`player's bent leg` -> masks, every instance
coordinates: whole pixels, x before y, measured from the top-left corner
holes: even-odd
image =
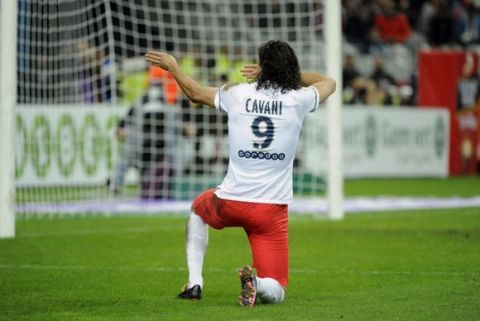
[[[285,295],[285,291],[282,285],[276,280],[272,278],[264,278],[256,277],[256,290],[257,298],[263,303],[280,303],[284,301]]]
[[[256,270],[258,278],[271,278],[278,281],[281,286],[288,286],[288,207],[274,204],[258,204],[255,209],[256,213],[260,213],[262,215],[256,215],[251,219],[251,223],[245,228],[250,244],[253,261],[253,266]]]
[[[288,285],[288,240],[286,234],[279,233],[275,236],[267,235],[269,236],[251,234],[249,235],[255,267],[257,271],[257,275],[255,279],[256,291],[256,297],[263,303],[280,303],[284,301],[285,295],[284,286]]]
[[[288,236],[286,231],[281,230],[278,232],[267,234],[258,234],[252,233],[248,234],[253,258],[253,264],[256,269],[258,278],[271,278],[279,282],[281,286],[288,286]]]
[[[178,296],[179,298],[190,299],[201,299],[201,290],[203,287],[203,278],[202,273],[204,257],[208,244],[208,226],[200,216],[192,212],[188,220],[186,232],[186,247],[187,263],[189,274],[189,281],[182,291]]]

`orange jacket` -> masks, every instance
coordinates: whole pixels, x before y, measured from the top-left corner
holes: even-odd
[[[176,81],[171,73],[166,71],[159,67],[151,66],[149,69],[148,76],[149,82],[159,81],[163,86],[165,102],[168,104],[176,104],[179,97],[180,92],[180,88]]]

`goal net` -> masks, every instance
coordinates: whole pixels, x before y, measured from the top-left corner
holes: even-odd
[[[148,66],[143,57],[146,51],[152,49],[172,52],[186,72],[204,85],[219,86],[224,83],[245,81],[238,71],[242,65],[256,61],[258,46],[271,39],[287,40],[297,53],[302,69],[325,72],[322,1],[312,0],[288,1],[154,0],[60,0],[54,1],[18,0],[18,106],[16,112],[16,163],[17,213],[95,213],[163,211],[184,210],[201,190],[219,185],[226,172],[228,161],[226,115],[205,107],[192,105],[183,95],[168,74]],[[312,145],[326,148],[326,134],[319,124],[325,113],[312,114],[306,122],[294,167],[294,191],[297,197],[309,199],[323,197],[325,190],[326,153]]]

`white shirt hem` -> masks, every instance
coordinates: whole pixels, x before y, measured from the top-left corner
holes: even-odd
[[[257,198],[253,199],[241,197],[237,197],[229,195],[224,194],[221,190],[217,189],[215,193],[219,198],[229,200],[240,201],[245,202],[260,203],[271,204],[288,205],[292,203],[292,200],[266,199],[259,199]]]

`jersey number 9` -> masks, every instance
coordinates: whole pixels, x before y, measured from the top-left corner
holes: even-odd
[[[273,140],[274,132],[274,125],[272,120],[268,117],[263,116],[259,116],[255,118],[251,126],[252,131],[255,136],[259,138],[264,138],[263,142],[258,142],[254,141],[253,145],[255,149],[256,148],[262,149],[266,148],[270,146]]]

